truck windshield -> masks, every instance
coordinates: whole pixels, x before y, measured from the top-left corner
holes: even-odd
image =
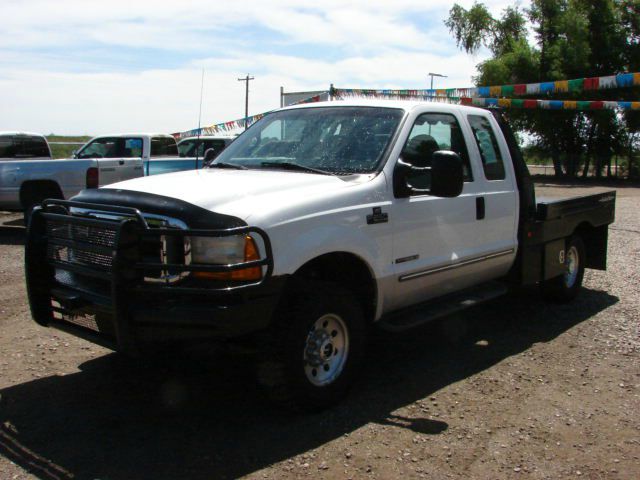
[[[272,113],[263,118],[226,148],[217,158],[215,162],[239,165],[249,168],[278,168],[279,163],[289,171],[293,164],[308,168],[296,170],[313,173],[313,169],[334,174],[351,174],[370,173],[375,171],[405,112],[400,109],[380,107],[349,107],[337,106],[293,109]]]

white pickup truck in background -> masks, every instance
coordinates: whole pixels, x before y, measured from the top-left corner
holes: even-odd
[[[178,146],[174,137],[168,134],[148,133],[131,133],[127,134],[102,135],[91,140],[74,154],[74,158],[82,159],[93,158],[116,158],[122,160],[135,158],[142,159],[144,176],[201,168],[203,164],[203,154],[196,158],[196,151],[191,151],[189,155],[179,154]]]
[[[205,169],[136,179],[81,193],[71,201],[50,200],[34,211],[25,249],[27,287],[33,319],[41,325],[55,327],[119,351],[142,353],[150,346],[175,346],[188,341],[215,343],[240,338],[253,341],[258,349],[259,378],[276,400],[307,409],[325,408],[339,400],[347,391],[364,360],[368,329],[375,326],[388,331],[406,330],[526,286],[540,286],[547,298],[567,302],[579,293],[585,268],[606,269],[608,226],[614,220],[615,192],[549,201],[535,198],[534,188],[512,131],[498,111],[425,102],[354,101],[318,103],[273,111],[242,134]],[[367,352],[374,363],[376,352]]]
[[[0,210],[24,211],[26,219],[31,208],[46,198],[68,199],[86,188],[92,188],[144,175],[141,158],[126,157],[108,158],[84,156],[72,159],[52,159],[50,149],[44,136],[37,134],[14,132],[0,132]],[[127,139],[123,139],[124,144],[128,145]]]
[[[11,132],[0,133],[0,210],[23,210],[27,218],[32,207],[47,198],[67,199],[77,194],[84,188],[93,188],[137,177],[201,168],[204,163],[204,155],[196,159],[193,147],[193,158],[185,154],[179,155],[176,140],[171,135],[154,133],[137,133],[102,135],[92,139],[75,152],[72,159],[52,159],[48,144],[42,135]],[[232,139],[216,139],[216,152],[221,151]]]

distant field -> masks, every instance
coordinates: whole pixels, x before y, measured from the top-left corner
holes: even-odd
[[[80,145],[60,145],[52,144],[51,147],[53,158],[70,158],[73,152],[82,146]],[[83,144],[92,138],[91,136],[66,136],[50,135],[45,137],[50,144],[53,142],[77,142]]]

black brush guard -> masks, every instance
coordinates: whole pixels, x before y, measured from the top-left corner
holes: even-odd
[[[246,305],[238,321],[248,310],[259,310],[261,305],[247,305],[247,294],[258,293],[258,298],[273,297],[273,288],[265,288],[270,282],[273,269],[272,248],[267,234],[259,228],[249,226],[225,229],[182,229],[150,227],[142,212],[134,208],[60,200],[46,200],[34,211],[29,225],[25,250],[25,265],[27,290],[33,318],[39,325],[55,327],[109,348],[135,352],[137,340],[132,319],[135,306],[149,318],[163,314],[162,303],[171,300],[183,305],[199,304],[201,308],[185,313],[184,307],[179,310],[185,317],[196,317],[201,314],[211,317],[212,307],[228,317],[240,309],[232,309],[224,299],[233,299],[232,303]],[[145,258],[142,251],[144,244],[160,243],[161,237],[226,237],[235,235],[250,235],[262,242],[264,255],[258,260],[226,265],[215,265],[155,262]],[[263,273],[262,278],[254,282],[197,282],[179,281],[174,284],[152,283],[145,281],[145,276],[166,272],[227,272],[259,266]],[[107,219],[70,214],[72,208],[111,214],[114,219]]]

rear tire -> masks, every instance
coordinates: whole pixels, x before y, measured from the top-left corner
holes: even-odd
[[[549,300],[557,302],[567,302],[573,300],[577,295],[581,289],[584,273],[586,254],[585,246],[582,240],[579,236],[575,235],[567,239],[565,250],[565,266],[566,270],[563,275],[542,282],[541,286],[544,297]]]
[[[266,388],[271,400],[297,410],[316,411],[327,408],[337,403],[346,395],[362,364],[365,350],[366,328],[361,308],[352,293],[335,284],[313,281],[291,293],[283,310],[268,335],[262,353],[264,360],[258,364],[258,380]]]

